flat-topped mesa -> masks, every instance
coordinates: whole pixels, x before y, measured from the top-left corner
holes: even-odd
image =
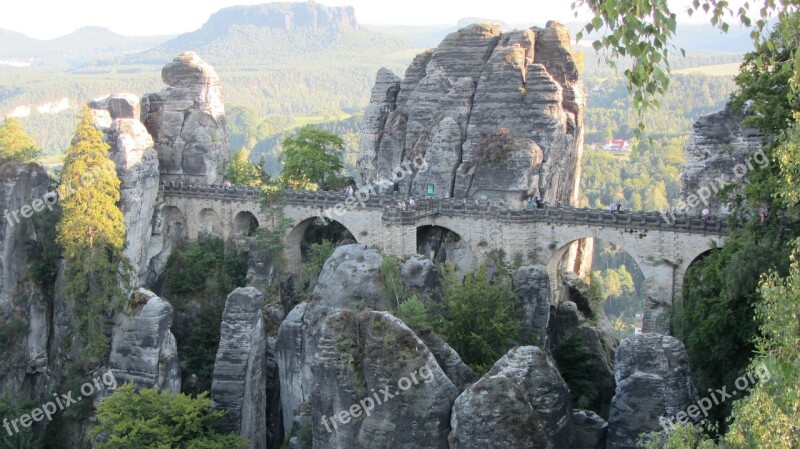
[[[575,204],[578,195],[579,163],[582,151],[585,97],[571,48],[569,33],[561,24],[549,21],[546,27],[503,33],[498,25],[474,24],[448,35],[438,48],[421,53],[414,59],[401,80],[387,69],[380,69],[364,118],[358,160],[366,182],[390,179],[395,168],[424,157],[429,169],[404,178],[398,185],[402,195],[519,201],[529,195],[537,195],[552,203]]]
[[[342,7],[329,7],[312,2],[296,3],[269,3],[257,5],[241,5],[224,8],[212,15],[201,30],[206,32],[225,29],[231,26],[245,26],[249,25],[261,27],[280,29],[288,31],[300,28],[312,29],[312,30],[329,28],[348,29],[358,30],[354,7],[350,6]]]
[[[162,79],[169,87],[161,92],[146,94],[141,102],[142,120],[155,141],[159,159],[159,167],[162,181],[182,181],[200,184],[220,184],[229,154],[229,138],[227,130],[221,82],[214,69],[193,52],[184,52],[162,69]]]

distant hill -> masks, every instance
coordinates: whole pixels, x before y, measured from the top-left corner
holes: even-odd
[[[708,24],[692,24],[678,23],[675,45],[686,50],[696,50],[731,53],[744,53],[752,50],[753,46],[748,30],[732,27],[728,33],[724,33]],[[501,21],[488,18],[461,18],[455,25],[400,26],[364,25],[375,31],[399,37],[416,47],[423,48],[431,48],[437,46],[446,35],[472,23],[486,22],[497,23],[507,29],[522,29],[534,26],[544,26],[546,23],[505,23]],[[585,24],[581,22],[569,22],[564,24],[572,33],[573,37]]]
[[[0,60],[15,60],[27,62],[36,67],[61,68],[73,68],[94,61],[119,57],[124,54],[142,51],[157,45],[171,38],[171,36],[157,36],[135,37],[121,35],[102,27],[84,27],[64,36],[48,40],[33,39],[22,34],[0,28]]]
[[[313,2],[303,3],[273,3],[250,6],[237,6],[225,8],[212,15],[200,29],[176,37],[148,51],[126,57],[123,63],[138,64],[162,64],[183,51],[193,50],[214,66],[234,65],[238,66],[273,65],[286,63],[317,65],[322,61],[311,57],[322,56],[330,63],[348,62],[357,59],[400,51],[410,47],[400,38],[385,35],[361,28],[355,18],[355,10],[351,7],[327,7]]]

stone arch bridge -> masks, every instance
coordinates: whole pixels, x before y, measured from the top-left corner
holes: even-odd
[[[345,207],[346,196],[332,192],[287,192],[284,213],[294,223],[287,235],[285,255],[289,266],[296,270],[300,264],[300,243],[308,226],[322,217],[338,222],[360,243],[376,247],[389,255],[406,256],[418,253],[418,233],[427,227],[443,228],[455,234],[466,251],[471,251],[476,262],[484,261],[495,250],[502,250],[507,257],[517,255],[527,264],[547,265],[552,284],[557,277],[559,265],[575,241],[588,238],[598,238],[622,247],[637,263],[645,278],[644,289],[646,296],[645,331],[664,330],[665,322],[657,318],[675,301],[682,298],[683,278],[691,263],[705,253],[725,243],[728,229],[723,220],[704,221],[698,218],[680,217],[668,224],[660,214],[629,212],[614,214],[604,210],[571,208],[511,209],[495,204],[457,200],[424,200],[412,211],[402,211],[395,207],[398,200],[390,196],[376,196],[349,208]],[[226,240],[243,237],[256,227],[269,225],[269,217],[262,211],[260,203],[261,193],[258,189],[242,187],[228,188],[170,183],[160,185],[159,194],[163,219],[181,227],[186,237],[194,240],[201,232],[209,232]],[[337,204],[343,213],[335,213]]]

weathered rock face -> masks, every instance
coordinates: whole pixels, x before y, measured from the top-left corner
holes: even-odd
[[[581,410],[573,410],[572,421],[573,433],[575,437],[575,449],[601,449],[605,448],[605,441],[608,423],[595,413],[591,411]]]
[[[420,54],[413,60],[402,81],[385,69],[380,70],[364,119],[358,159],[365,180],[391,179],[391,170],[403,163],[410,164],[415,157],[424,157],[430,169],[401,182],[400,189],[405,194],[424,195],[427,184],[434,184],[436,197],[473,198],[483,197],[516,201],[528,194],[536,194],[551,202],[571,203],[576,200],[579,164],[582,148],[585,98],[571,51],[568,31],[559,23],[549,22],[546,27],[503,33],[496,25],[472,25],[447,36],[437,49]]]
[[[279,366],[284,429],[287,435],[291,432],[291,428],[294,416],[300,414],[303,403],[310,402],[312,388],[315,382],[310,370],[316,353],[319,340],[319,331],[326,317],[345,309],[354,310],[369,308],[373,310],[386,310],[387,304],[383,291],[380,270],[383,258],[378,251],[359,244],[352,244],[338,247],[322,268],[318,281],[310,300],[295,307],[281,324],[278,333],[276,347],[277,362]]]
[[[173,321],[173,309],[171,305],[150,291],[140,288],[131,295],[129,305],[133,310],[129,313],[124,312],[117,314],[113,334],[109,364],[110,369],[119,383],[133,382],[139,387],[180,392],[181,384],[180,366],[178,358],[176,341],[170,329]]]
[[[43,236],[37,235],[32,224],[31,214],[37,214],[36,219],[46,218],[40,215],[53,213],[48,206],[37,207],[46,204],[42,198],[48,193],[49,179],[44,169],[37,164],[21,164],[11,161],[2,161],[0,165],[0,207],[4,212],[0,229],[0,321],[4,328],[4,339],[0,352],[0,393],[7,391],[26,396],[38,402],[46,392],[48,365],[51,361],[48,355],[48,344],[51,333],[51,323],[47,305],[48,300],[37,286],[26,278],[33,259],[29,249],[31,244],[41,240]],[[55,196],[50,200],[55,203]]]
[[[146,285],[147,271],[151,256],[148,243],[153,230],[152,225],[159,182],[158,154],[155,150],[153,139],[139,120],[140,99],[132,94],[112,94],[112,95],[91,101],[88,106],[92,109],[96,126],[105,133],[105,138],[111,147],[110,155],[116,166],[117,174],[120,180],[120,208],[124,215],[126,232],[125,254],[131,262],[134,276],[132,284],[134,287]]]
[[[169,86],[166,90],[156,93],[146,94],[142,99],[142,120],[155,141],[162,181],[181,181],[202,184],[221,184],[229,152],[229,142],[220,80],[214,69],[193,52],[184,52],[162,69],[162,80]]]
[[[561,448],[568,449],[573,447],[571,400],[569,389],[559,373],[551,356],[545,351],[533,346],[523,346],[512,349],[500,359],[484,377],[461,394],[456,401],[452,412],[450,441],[451,449],[492,448]]]
[[[699,214],[706,208],[713,214],[728,212],[721,203],[716,192],[727,182],[743,182],[745,173],[764,166],[769,162],[761,151],[762,134],[755,128],[742,124],[743,116],[724,110],[701,117],[694,123],[692,132],[684,150],[685,165],[681,180],[681,201],[686,207],[686,214]]]
[[[475,373],[463,361],[458,353],[451,347],[446,342],[442,336],[432,332],[430,332],[419,336],[434,356],[439,365],[460,393],[461,392],[475,382]]]
[[[549,346],[555,353],[563,343],[575,338],[591,353],[594,368],[591,372],[591,380],[597,388],[598,395],[596,400],[586,405],[596,411],[604,418],[608,417],[610,401],[615,392],[614,371],[614,359],[616,349],[619,345],[619,341],[601,306],[590,299],[589,284],[570,271],[561,275],[560,296],[555,299],[560,302],[551,308],[551,315],[547,330]]]
[[[336,449],[364,448],[405,449],[448,449],[447,435],[449,430],[450,410],[458,392],[423,342],[407,326],[387,312],[366,311],[360,312],[343,311],[325,318],[312,368],[313,382],[312,407],[314,446]],[[353,406],[362,406],[360,413]]]
[[[222,433],[234,432],[248,440],[254,449],[264,449],[268,447],[267,422],[267,357],[269,350],[264,322],[261,311],[264,296],[254,287],[236,288],[228,297],[223,314],[220,335],[220,342],[216,358],[211,393],[214,408],[227,411],[218,426]]]
[[[623,341],[617,351],[615,362],[616,392],[612,402],[608,426],[607,449],[635,449],[639,434],[660,430],[659,416],[673,416],[679,412],[684,411],[695,401],[695,392],[691,382],[688,356],[684,345],[674,337],[657,334],[641,334]]]
[[[550,283],[546,267],[540,265],[520,267],[514,275],[513,280],[513,287],[520,297],[524,313],[520,329],[520,341],[525,344],[534,343],[546,348],[547,336],[547,328],[550,317]]]

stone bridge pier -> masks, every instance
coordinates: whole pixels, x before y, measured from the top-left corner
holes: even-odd
[[[495,204],[457,200],[422,201],[414,211],[399,211],[393,197],[375,197],[349,208],[345,207],[346,197],[332,192],[287,192],[283,212],[294,223],[286,235],[284,256],[291,271],[299,270],[301,260],[301,243],[309,226],[317,220],[336,221],[349,231],[357,242],[375,247],[388,254],[404,257],[422,251],[420,236],[430,229],[447,230],[457,243],[458,254],[465,260],[472,261],[474,267],[487,260],[491,253],[504,254],[507,262],[520,258],[524,264],[540,264],[547,267],[553,293],[562,290],[561,274],[565,271],[565,256],[575,243],[584,239],[601,239],[622,248],[636,261],[644,276],[645,313],[644,330],[666,332],[669,327],[669,308],[674,301],[682,299],[683,278],[691,263],[703,254],[724,244],[728,231],[724,220],[705,221],[698,218],[680,217],[668,224],[659,214],[629,212],[618,214],[596,209],[553,208],[525,210],[511,209]],[[260,204],[261,193],[258,189],[170,184],[161,186],[160,199],[169,213],[161,214],[174,222],[169,226],[184,228],[186,238],[194,239],[202,233],[209,233],[227,240],[240,238],[259,227],[275,228]]]

